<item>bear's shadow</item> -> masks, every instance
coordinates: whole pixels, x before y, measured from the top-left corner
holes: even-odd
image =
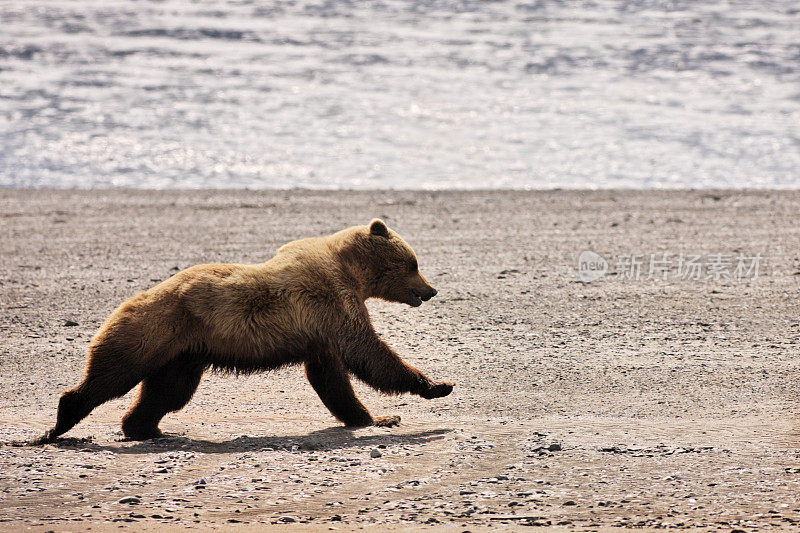
[[[423,444],[441,439],[453,429],[435,429],[409,433],[396,434],[392,433],[364,435],[355,435],[354,430],[344,427],[331,427],[301,435],[269,436],[251,436],[243,435],[229,440],[215,441],[177,436],[167,436],[163,438],[137,442],[132,444],[121,441],[119,445],[98,444],[85,439],[60,439],[52,444],[63,449],[79,449],[83,451],[109,451],[121,454],[139,454],[160,453],[170,451],[192,451],[204,453],[230,453],[260,451],[327,451],[347,448]]]

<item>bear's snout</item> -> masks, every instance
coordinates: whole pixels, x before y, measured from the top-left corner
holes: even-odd
[[[413,289],[410,290],[413,300],[418,301],[428,301],[438,293],[438,291],[431,287],[421,290]]]
[[[399,300],[403,302],[407,303],[413,307],[416,307],[429,300],[438,293],[419,272],[418,272],[407,281],[406,290],[406,294],[401,296]]]

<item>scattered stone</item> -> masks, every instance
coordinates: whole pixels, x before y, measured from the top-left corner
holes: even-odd
[[[554,442],[555,443],[550,444],[547,449],[549,451],[561,451],[562,447],[560,443]]]
[[[662,444],[649,448],[634,446],[616,445],[599,447],[597,451],[618,454],[628,454],[634,457],[642,457],[669,456],[675,454],[698,453],[708,452],[714,450],[713,446],[683,447],[670,448],[665,445]]]
[[[563,503],[564,506],[575,506],[576,504],[576,502],[572,500],[568,500]]]
[[[613,453],[624,453],[625,450],[619,447],[615,446],[606,446],[598,448],[598,451],[602,452]]]
[[[550,526],[552,521],[548,520],[544,521],[540,520],[530,520],[521,524],[525,526],[542,527]]]
[[[486,517],[490,520],[509,521],[513,520],[526,521],[531,521],[546,520],[546,518],[539,516],[527,515],[501,514],[496,515],[489,515]],[[547,523],[542,525],[549,525],[550,523],[548,520]]]
[[[377,448],[371,450],[370,455],[373,458],[379,458],[383,455],[382,454]]]
[[[280,523],[281,522],[286,523],[291,523],[296,522],[296,519],[294,517],[288,516],[282,516],[278,519]]]
[[[128,497],[124,497],[119,500],[118,503],[123,504],[128,504],[135,505],[140,503],[141,502],[140,498],[134,496],[130,496]]]
[[[72,327],[80,325],[76,322],[71,320],[66,319],[63,324],[64,327]]]

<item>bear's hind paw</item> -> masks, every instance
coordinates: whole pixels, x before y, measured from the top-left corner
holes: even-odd
[[[155,439],[165,438],[165,435],[161,431],[156,428],[156,429],[139,430],[123,429],[124,436],[119,442],[136,441],[143,441]]]
[[[55,442],[56,439],[49,436],[46,432],[45,434],[37,438],[30,440],[27,444],[31,446],[39,446]]]
[[[49,430],[41,436],[37,438],[27,442],[27,444],[33,446],[37,446],[54,443],[58,440],[58,436],[53,434],[54,432],[53,430]]]
[[[373,424],[379,427],[391,427],[399,425],[401,419],[399,415],[390,415],[392,416],[378,417],[375,418]]]

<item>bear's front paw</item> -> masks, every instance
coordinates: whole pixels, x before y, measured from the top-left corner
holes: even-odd
[[[379,417],[375,418],[373,422],[375,426],[382,427],[391,427],[399,425],[401,419],[399,415],[390,415],[392,416]]]
[[[453,384],[449,382],[441,382],[437,383],[434,383],[425,391],[420,395],[426,399],[430,399],[443,397],[448,395],[452,392],[453,388]]]

